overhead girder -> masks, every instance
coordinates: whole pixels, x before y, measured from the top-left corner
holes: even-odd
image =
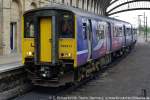
[[[126,9],[115,12],[108,14],[106,15],[108,16],[113,15],[118,13],[130,11],[137,10],[150,10],[150,8],[133,8],[129,9]]]
[[[83,0],[82,3],[82,9],[84,9],[84,4],[85,0]]]
[[[88,9],[89,5],[89,0],[86,0],[86,10],[90,10]]]
[[[120,0],[113,0],[111,3],[111,0],[109,6],[117,2],[118,1]]]
[[[94,0],[92,0],[91,3],[91,8],[95,6],[92,4],[94,4]]]
[[[69,3],[70,5],[78,8],[82,8],[84,10],[91,11],[91,10],[95,13],[100,14],[100,12],[103,16],[104,15],[106,14],[106,10],[109,5],[111,0],[69,0],[71,1],[66,0],[67,1],[65,2],[65,0],[63,0],[62,1],[62,3],[66,3],[67,3],[67,6],[69,1]],[[54,1],[57,2],[55,0],[51,0],[54,2]]]
[[[105,14],[107,6],[108,6],[111,0],[82,0],[82,7],[80,8],[85,9],[87,9],[89,11],[94,10],[95,13],[99,14],[100,12],[104,12],[102,13]],[[76,0],[76,5],[78,8],[79,4],[79,0]],[[85,5],[85,3],[86,3],[86,4]]]
[[[106,12],[109,13],[118,8],[124,5],[129,4],[135,2],[137,2],[137,0],[132,0],[134,1],[128,1],[118,5],[114,7],[108,11]]]
[[[116,5],[117,1],[119,2],[119,0],[113,0],[114,1],[110,2],[108,7],[107,8],[106,15],[110,16],[111,15],[123,12],[135,10],[150,10],[150,5],[148,8],[146,5],[142,5],[142,8],[140,4],[142,4],[148,2],[150,3],[150,0],[132,0],[128,1],[128,0],[124,2],[122,2],[118,4],[117,3]],[[126,5],[130,6],[131,7],[129,8],[124,8],[125,4]],[[109,7],[110,7],[112,8],[108,10]],[[115,5],[112,7],[110,6]],[[132,7],[130,5],[132,4]],[[134,3],[134,7],[133,5]],[[138,4],[135,4],[136,3]]]
[[[106,11],[110,4],[111,0],[104,0],[105,2],[104,1],[105,6],[103,8],[104,12],[105,10],[105,15],[107,15],[107,12]],[[117,0],[115,0],[115,1],[116,1]]]
[[[105,1],[104,4],[105,4],[104,7],[106,10],[110,5],[110,1],[112,0],[103,0]]]
[[[107,7],[108,7],[111,0],[94,0],[94,13],[97,8],[97,14],[98,12],[99,7],[100,8],[104,15],[105,15]]]

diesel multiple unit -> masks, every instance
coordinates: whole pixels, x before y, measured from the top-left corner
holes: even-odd
[[[114,58],[129,52],[136,42],[137,38],[135,37],[137,32],[135,27],[134,29],[130,23],[115,19],[106,17],[99,16],[92,13],[86,12],[76,8],[70,7],[66,7],[62,5],[51,5],[44,7],[29,11],[26,12],[23,17],[23,30],[22,43],[23,61],[24,67],[27,72],[30,79],[34,85],[47,86],[59,86],[68,83],[78,82],[83,80],[88,77],[94,72],[101,70],[103,66],[113,61]]]

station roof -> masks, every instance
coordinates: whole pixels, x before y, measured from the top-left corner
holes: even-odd
[[[150,0],[110,0],[108,7],[107,5],[106,13],[108,16],[119,13],[128,11],[139,10],[150,10]]]
[[[43,10],[54,9],[64,10],[73,12],[74,13],[81,16],[87,16],[99,19],[100,18],[102,19],[100,20],[112,21],[112,22],[116,21],[121,22],[128,24],[130,24],[130,23],[117,19],[109,17],[103,16],[98,16],[98,15],[91,12],[85,11],[81,9],[70,6],[68,6],[61,4],[63,5],[57,4],[47,4],[46,6],[39,8],[30,10],[24,13],[26,14],[32,12]]]
[[[94,7],[94,13],[96,13],[95,9],[99,9],[99,7],[102,11],[101,15],[105,15],[109,16],[115,14],[128,11],[137,10],[150,10],[150,0],[86,0],[86,3],[85,0],[83,0],[79,2],[79,0],[75,0],[76,4],[76,8],[77,6],[79,9],[79,10],[73,10],[77,12],[75,13],[81,12],[80,9],[81,8],[84,9],[84,5],[86,5],[87,6],[87,11],[88,9],[88,8],[93,7]],[[81,6],[80,8],[79,6],[79,3],[81,3],[83,4],[80,4]],[[53,6],[52,4],[51,6]],[[60,7],[60,4],[59,5]],[[68,7],[69,9],[69,6]],[[82,11],[83,13],[83,10]]]

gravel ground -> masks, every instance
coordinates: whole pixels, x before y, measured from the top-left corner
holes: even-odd
[[[74,91],[68,94],[65,95],[70,96],[78,96],[76,95],[85,96],[101,96],[105,97],[124,96],[141,96],[142,94],[142,89],[146,89],[147,95],[148,96],[150,96],[150,51],[149,53],[150,47],[150,43],[146,43],[142,42],[143,43],[138,43],[135,48],[129,55],[116,65],[112,68],[109,69],[97,78],[91,81],[80,87]],[[32,91],[32,92],[26,94],[15,99],[16,100],[50,100],[51,93],[46,91],[41,93],[41,92],[36,91]]]

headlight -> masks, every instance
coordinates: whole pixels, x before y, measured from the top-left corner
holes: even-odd
[[[70,53],[61,53],[61,57],[72,57],[72,54]]]
[[[30,50],[28,53],[27,51],[27,56],[33,56],[33,54]]]
[[[68,53],[68,57],[71,57],[71,53]]]

